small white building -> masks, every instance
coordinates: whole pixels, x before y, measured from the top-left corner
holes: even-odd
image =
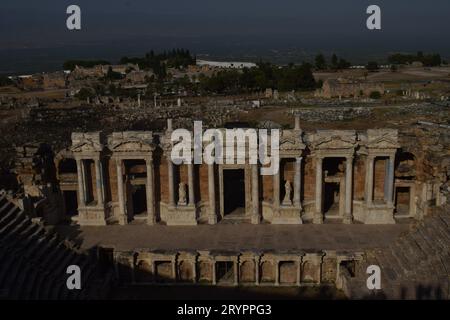
[[[258,66],[254,63],[250,62],[223,62],[213,61],[201,60],[197,60],[197,65],[200,66],[207,66],[217,68],[231,69],[235,69],[252,68]]]

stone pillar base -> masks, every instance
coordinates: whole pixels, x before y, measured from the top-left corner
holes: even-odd
[[[352,224],[353,222],[353,217],[351,216],[344,216],[343,221],[344,224]]]
[[[302,217],[301,219],[301,214],[298,208],[280,208],[276,213],[275,211],[271,222],[273,224],[303,224]]]
[[[178,207],[170,208],[165,215],[166,224],[169,226],[192,226],[198,224],[196,216],[196,212],[195,208],[186,206],[187,207]]]
[[[261,222],[261,217],[258,215],[252,215],[251,218],[251,223],[254,224],[260,224]]]
[[[126,215],[122,215],[118,217],[118,221],[119,225],[127,225],[128,223],[128,217]]]
[[[105,217],[105,209],[101,208],[94,207],[92,208],[87,207],[83,208],[78,208],[78,224],[82,226],[103,226],[107,225],[107,223]]]
[[[217,216],[215,215],[209,215],[208,218],[208,224],[215,225],[213,224],[217,224],[218,220]]]
[[[320,214],[321,215],[315,214],[313,218],[313,223],[316,224],[323,224],[324,220],[323,216],[324,215]]]
[[[147,217],[147,225],[153,225],[157,224],[156,219],[155,217]]]
[[[366,215],[365,224],[395,224],[394,215],[394,210],[392,207],[384,206],[382,207],[368,207],[366,210],[367,214]]]

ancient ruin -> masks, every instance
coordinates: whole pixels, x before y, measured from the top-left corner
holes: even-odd
[[[201,165],[189,164],[173,165],[171,158],[170,126],[163,135],[149,132],[115,132],[106,137],[100,132],[72,133],[72,144],[69,150],[65,149],[55,155],[56,174],[66,208],[62,209],[58,219],[63,220],[69,217],[81,225],[127,224],[135,220],[144,219],[148,224],[163,223],[169,225],[195,225],[201,223],[214,224],[230,215],[240,215],[253,223],[290,224],[312,223],[321,224],[325,220],[349,224],[355,222],[367,224],[396,224],[395,219],[419,219],[424,216],[423,204],[429,202],[430,193],[420,190],[438,190],[439,183],[431,184],[418,180],[415,172],[417,165],[414,155],[401,151],[397,129],[372,129],[362,132],[347,130],[318,130],[314,132],[303,132],[300,127],[282,131],[280,145],[281,167],[279,173],[271,177],[259,175],[258,165],[243,164],[239,165]],[[233,190],[243,190],[243,194],[237,201]],[[412,176],[405,177],[399,170],[407,168]],[[23,173],[18,169],[19,179]]]

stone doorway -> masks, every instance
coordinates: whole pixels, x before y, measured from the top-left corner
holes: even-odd
[[[218,283],[233,283],[234,281],[234,265],[232,261],[220,261],[216,262],[216,278]]]
[[[411,210],[410,206],[411,200],[411,191],[410,187],[396,187],[395,200],[395,209],[396,207],[395,214],[397,216],[409,216]]]
[[[340,202],[340,183],[338,182],[327,182],[324,186],[324,212],[325,216],[338,216],[339,214]]]
[[[245,169],[228,169],[223,171],[224,212],[224,216],[235,215],[245,215]]]
[[[342,217],[344,213],[345,195],[345,165],[346,159],[342,157],[331,157],[325,159],[323,165],[324,174],[323,195],[323,211],[325,219],[330,218],[338,218]]]
[[[146,186],[142,184],[138,184],[140,185],[133,185],[131,191],[132,193],[131,198],[132,196],[133,214],[134,217],[138,216],[146,216],[147,210],[146,188]]]
[[[65,207],[65,211],[66,215],[70,217],[78,215],[78,202],[77,191],[73,190],[64,190],[63,193]]]

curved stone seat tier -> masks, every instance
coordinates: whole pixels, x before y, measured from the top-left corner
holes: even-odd
[[[359,263],[353,278],[346,274],[344,269],[340,271],[346,279],[343,289],[349,297],[360,299],[375,299],[379,298],[398,299],[450,299],[450,209],[448,205],[441,208],[436,208],[433,213],[411,227],[411,230],[385,249],[373,250],[365,252],[363,260]],[[371,265],[377,265],[381,267],[382,286],[381,290],[369,291],[365,283],[367,277],[366,268]]]
[[[104,298],[108,293],[108,286],[112,278],[112,272],[108,270],[101,274],[98,262],[90,256],[76,251],[67,245],[66,241],[61,240],[57,234],[48,232],[45,228],[35,223],[18,207],[7,199],[4,194],[0,196],[0,299],[89,299]],[[68,290],[66,283],[67,278],[66,269],[71,264],[79,265],[83,273],[81,290]]]

